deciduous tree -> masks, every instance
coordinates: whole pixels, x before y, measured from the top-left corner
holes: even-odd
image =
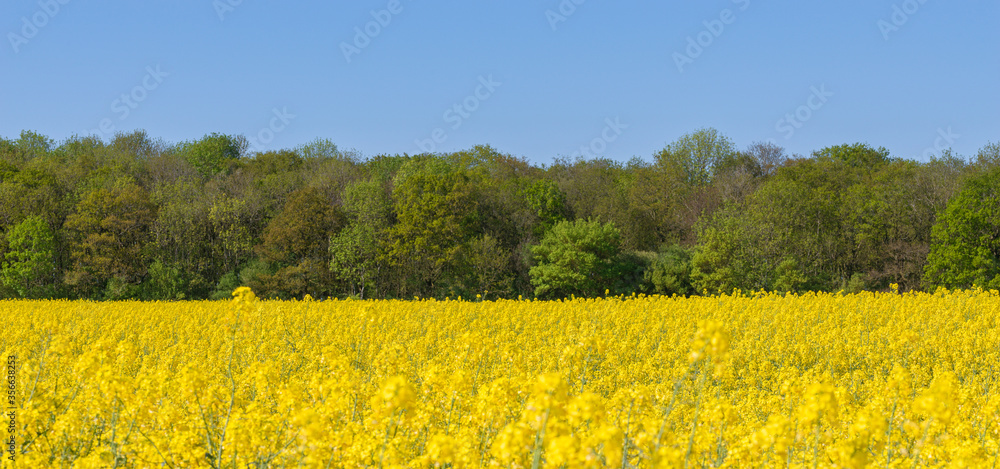
[[[616,258],[620,253],[620,231],[612,224],[605,224],[592,220],[578,220],[558,222],[544,237],[540,244],[531,248],[537,263],[530,271],[531,281],[535,288],[535,295],[544,298],[559,298],[571,295],[588,296],[596,296],[602,294],[612,284]]]
[[[1000,168],[995,168],[979,176],[969,179],[960,193],[951,201],[933,229],[933,240],[925,273],[925,280],[928,287],[967,288],[974,285],[992,289],[1000,289]]]
[[[123,284],[137,285],[145,276],[149,258],[150,228],[156,218],[156,206],[150,200],[148,193],[129,179],[119,179],[109,187],[92,189],[82,196],[74,211],[66,220],[65,228],[70,232],[72,267],[66,275],[66,283],[77,288],[80,294],[92,294],[104,287],[109,280],[114,279]]]
[[[35,298],[51,294],[55,275],[55,243],[53,234],[47,222],[39,216],[30,216],[8,230],[6,237],[8,246],[0,272],[0,278],[5,286],[16,291],[21,298]]]

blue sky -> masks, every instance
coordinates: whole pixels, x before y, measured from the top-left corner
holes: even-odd
[[[602,156],[624,161],[636,156],[646,159],[682,134],[712,126],[742,146],[771,138],[794,155],[841,143],[864,142],[888,148],[894,156],[919,159],[948,146],[968,157],[1000,134],[1000,1],[885,0],[806,1],[720,0],[697,2],[615,2],[595,0],[528,0],[448,2],[371,0],[347,2],[268,2],[257,0],[144,1],[16,0],[0,3],[0,135],[11,139],[27,128],[60,140],[75,134],[97,134],[107,139],[120,130],[142,129],[169,142],[196,139],[211,132],[247,135],[258,149],[288,148],[322,137],[366,155],[458,150],[485,143],[538,164],[550,164],[555,157]]]

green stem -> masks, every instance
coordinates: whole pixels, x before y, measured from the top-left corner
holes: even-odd
[[[541,463],[542,447],[544,440],[544,436],[550,411],[551,410],[547,408],[543,421],[542,427],[536,435],[536,439],[533,451],[533,456],[532,469],[538,469]]]
[[[395,425],[395,421],[396,411],[394,411],[390,417],[390,421],[388,426],[386,429],[386,434],[381,451],[380,455],[379,464],[379,468],[383,468],[385,454],[390,438],[390,431]]]
[[[684,467],[687,468],[688,466],[690,455],[692,451],[700,412],[701,398],[706,374],[702,372],[700,377],[696,401],[696,407],[693,420],[692,428],[689,439],[686,456],[685,455]]]
[[[892,429],[895,411],[897,407],[898,401],[898,396],[894,401],[893,409],[890,415],[889,420],[888,426],[886,434],[886,461],[885,465],[886,469],[888,469],[889,465],[891,461],[891,439]]]

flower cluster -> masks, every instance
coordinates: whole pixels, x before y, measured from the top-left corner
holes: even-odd
[[[992,467],[1000,453],[1000,388],[993,377],[1000,359],[1000,293],[981,291],[918,293],[780,295],[757,293],[698,298],[636,296],[558,301],[261,301],[248,289],[238,289],[232,302],[106,303],[59,301],[1,301],[7,324],[0,348],[16,355],[17,467],[870,467]]]

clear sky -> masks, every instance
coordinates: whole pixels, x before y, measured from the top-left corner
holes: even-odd
[[[366,155],[458,150],[485,143],[538,164],[550,164],[556,156],[603,156],[624,161],[636,156],[646,159],[682,134],[712,126],[742,146],[769,138],[799,155],[834,144],[861,142],[888,148],[894,156],[924,160],[937,145],[970,157],[987,142],[1000,140],[1000,2],[993,0],[845,0],[833,2],[778,0],[645,1],[547,0],[470,1],[382,0],[311,2],[244,0],[146,0],[142,1],[12,0],[0,4],[0,136],[13,139],[25,128],[57,139],[95,133],[108,140],[115,131],[141,129],[170,143],[195,139],[212,132],[247,135],[258,149],[288,148],[322,137]]]

